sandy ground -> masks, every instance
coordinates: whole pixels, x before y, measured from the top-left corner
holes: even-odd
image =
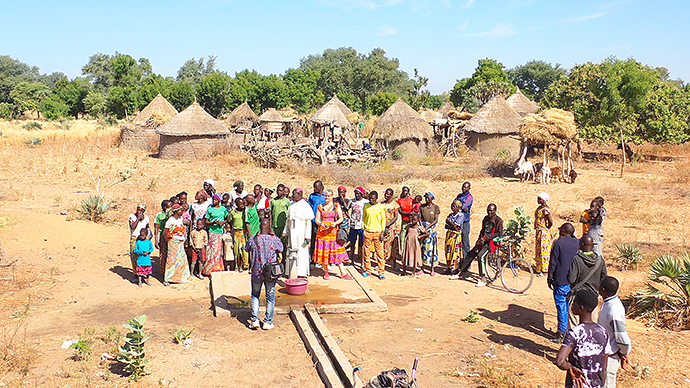
[[[126,217],[140,201],[148,203],[151,219],[163,199],[184,189],[193,194],[205,178],[214,178],[220,190],[228,190],[235,179],[270,185],[311,186],[311,178],[294,172],[260,169],[223,157],[201,162],[162,161],[104,144],[95,147],[62,143],[37,147],[7,146],[0,153],[0,236],[6,254],[0,265],[17,260],[13,265],[0,269],[0,386],[73,387],[222,387],[316,387],[322,385],[293,325],[286,316],[277,317],[275,330],[254,332],[246,329],[246,316],[222,319],[211,316],[208,280],[166,288],[158,281],[140,288],[130,282]],[[505,292],[499,285],[476,289],[471,281],[449,281],[447,276],[404,278],[391,272],[385,281],[369,281],[390,308],[384,313],[325,315],[324,320],[353,364],[363,368],[359,375],[365,379],[396,366],[410,370],[415,356],[421,356],[418,378],[421,387],[560,387],[565,374],[552,365],[558,346],[549,341],[557,324],[553,299],[544,278],[538,278],[528,292],[519,296]],[[646,268],[621,273],[613,259],[616,242],[638,244],[647,256],[689,248],[685,233],[667,233],[688,223],[688,196],[677,180],[677,165],[658,162],[635,166],[622,180],[611,164],[581,165],[578,183],[543,186],[511,179],[480,177],[472,179],[475,202],[472,219],[474,239],[486,205],[495,202],[504,220],[512,218],[512,206],[522,206],[532,214],[538,191],[549,191],[556,226],[583,210],[595,195],[605,196],[609,217],[605,226],[605,253],[609,258],[609,273],[621,279],[621,295],[630,295],[644,283]],[[690,386],[690,374],[683,367],[687,362],[688,331],[676,332],[646,327],[642,321],[627,321],[635,350],[631,358],[638,370],[621,372],[619,387]],[[119,364],[100,360],[103,353],[113,354],[117,339],[113,326],[124,336],[123,322],[146,313],[146,331],[154,335],[146,346],[152,373],[136,383],[123,378]],[[89,192],[94,194],[99,175],[103,177],[100,190],[116,180],[117,172],[128,168],[133,173],[130,179],[105,191],[116,205],[101,224],[76,219],[75,207]],[[413,189],[434,191],[445,215],[462,181],[414,181]],[[93,342],[93,354],[86,360],[75,360],[73,349],[60,349],[63,341],[83,336]],[[174,345],[172,333],[179,327],[195,328],[190,346]],[[372,189],[401,188],[369,176]],[[443,169],[463,163],[453,159],[427,169]],[[472,310],[480,315],[477,324],[463,321]],[[325,186],[334,188],[341,182],[324,175]],[[532,247],[525,254],[532,259]]]

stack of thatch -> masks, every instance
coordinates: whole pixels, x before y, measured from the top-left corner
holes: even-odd
[[[537,112],[540,108],[540,106],[534,102],[528,99],[518,88],[516,92],[507,99],[506,101],[522,118],[529,114]]]
[[[533,144],[542,144],[553,145],[562,144],[567,141],[576,137],[578,133],[574,119],[574,115],[570,112],[554,108],[542,112],[538,114],[530,114],[525,117],[520,124],[520,134],[525,142]]]
[[[379,119],[374,128],[374,138],[377,142],[387,144],[392,144],[405,142],[409,140],[414,140],[418,142],[428,141],[433,138],[433,129],[417,112],[401,99],[398,99],[395,103],[388,108]]]
[[[502,96],[495,96],[482,107],[469,121],[464,128],[465,132],[470,132],[493,135],[504,134],[518,134],[521,118],[505,100]]]
[[[439,118],[445,119],[449,119],[449,112],[453,111],[456,109],[455,108],[450,102],[446,102],[438,111],[438,113],[442,116]]]
[[[280,113],[274,108],[270,108],[259,117],[259,121],[262,123],[283,123],[289,121],[282,117]]]
[[[430,123],[434,122],[435,119],[442,119],[442,113],[428,109],[424,108],[420,113],[420,116],[426,121]]]
[[[259,124],[259,118],[251,108],[246,101],[244,103],[235,108],[224,122],[227,127],[231,129],[236,129],[240,128],[247,129],[253,128]]]

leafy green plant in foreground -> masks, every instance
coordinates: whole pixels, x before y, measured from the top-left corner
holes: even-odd
[[[80,218],[95,222],[102,220],[104,215],[110,208],[111,202],[104,197],[100,195],[90,195],[90,196],[82,200],[80,206],[77,210],[80,215]]]
[[[522,250],[522,243],[526,238],[526,234],[531,231],[531,227],[532,221],[521,206],[516,206],[514,209],[514,213],[517,217],[514,219],[508,221],[504,230],[504,235],[508,237],[509,242],[513,245],[513,255],[520,258]]]
[[[130,374],[129,379],[137,381],[140,378],[150,373],[145,368],[151,362],[145,358],[144,344],[150,339],[151,335],[146,335],[144,329],[144,324],[146,320],[146,314],[139,317],[130,319],[127,324],[122,325],[131,331],[125,335],[125,344],[119,347],[119,351],[116,360],[125,364],[124,370]]]

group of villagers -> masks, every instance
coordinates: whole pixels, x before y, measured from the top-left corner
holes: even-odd
[[[433,192],[413,196],[408,186],[403,186],[398,196],[392,188],[385,189],[382,196],[363,187],[356,187],[349,199],[347,187],[341,186],[336,190],[326,189],[320,180],[314,181],[312,193],[306,196],[303,189],[280,184],[273,188],[255,184],[252,193],[246,192],[243,181],[235,181],[231,191],[223,193],[216,191],[214,180],[208,179],[194,196],[194,202],[189,203],[187,192],[182,192],[161,203],[161,211],[156,214],[152,229],[143,203],[139,205],[136,212],[128,217],[131,234],[130,249],[133,270],[139,283],[147,283],[152,271],[150,256],[154,246],[159,250],[160,263],[159,268],[165,284],[190,282],[193,276],[200,278],[216,271],[231,270],[243,271],[251,269],[252,259],[246,241],[260,233],[261,219],[269,219],[270,233],[280,239],[281,247],[275,258],[285,264],[288,277],[309,277],[312,266],[321,269],[323,278],[328,280],[333,269],[341,279],[353,279],[343,266],[357,259],[361,264],[362,276],[375,276],[384,280],[386,263],[394,270],[401,269],[403,275],[418,276],[425,274],[435,276],[439,260],[438,247],[439,219],[441,212]],[[484,255],[494,249],[492,239],[503,234],[503,223],[494,204],[488,206],[476,244],[471,248],[469,241],[471,209],[474,201],[470,182],[464,182],[461,191],[451,204],[451,212],[445,217],[445,273],[456,279],[467,273],[472,260],[477,258],[480,275],[477,286],[487,284]],[[549,195],[543,191],[538,196],[534,223],[536,273],[547,274],[552,241],[550,229],[553,223],[548,204]],[[598,197],[582,215],[583,234],[593,235],[594,251],[601,255],[602,223],[606,214],[602,198]],[[377,267],[372,268],[372,257]]]

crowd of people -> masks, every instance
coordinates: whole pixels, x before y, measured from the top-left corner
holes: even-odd
[[[252,309],[251,328],[272,329],[276,281],[264,277],[264,264],[282,262],[288,278],[305,278],[315,274],[329,280],[333,271],[340,279],[352,280],[344,265],[358,263],[363,277],[374,276],[383,281],[386,276],[386,266],[405,276],[436,276],[438,267],[453,280],[468,274],[472,261],[477,259],[479,277],[475,286],[486,286],[486,255],[495,249],[494,238],[504,235],[503,222],[494,203],[489,204],[474,245],[470,244],[470,215],[474,200],[470,182],[464,182],[460,192],[450,205],[450,212],[445,218],[445,264],[439,264],[438,227],[441,210],[432,191],[413,196],[409,186],[403,186],[398,197],[392,188],[386,189],[381,197],[377,191],[356,186],[350,199],[345,186],[327,190],[320,179],[314,182],[312,193],[305,195],[305,190],[280,184],[273,188],[256,184],[251,193],[246,192],[243,181],[234,181],[233,190],[223,193],[217,191],[213,180],[207,179],[190,204],[185,191],[163,201],[151,227],[144,203],[129,217],[132,269],[141,287],[152,273],[151,254],[155,245],[159,252],[159,265],[164,284],[183,283],[224,270],[251,271],[252,287]],[[554,241],[551,234],[553,220],[549,206],[550,195],[542,191],[537,197],[537,207],[534,214],[536,272],[538,276],[547,275],[547,284],[553,291],[558,319],[558,332],[554,340],[563,344],[556,364],[569,371],[567,384],[605,382],[604,374],[608,373],[608,382],[614,381],[617,369],[626,359],[631,345],[625,329],[625,311],[616,296],[618,281],[607,274],[602,252],[603,234],[602,228],[606,214],[603,197],[596,197],[580,218],[583,237],[577,240],[573,223],[567,222],[558,227],[559,237]],[[266,316],[261,327],[259,319],[259,297],[264,286],[267,302]],[[591,315],[597,305],[597,292],[605,299],[597,325]]]

